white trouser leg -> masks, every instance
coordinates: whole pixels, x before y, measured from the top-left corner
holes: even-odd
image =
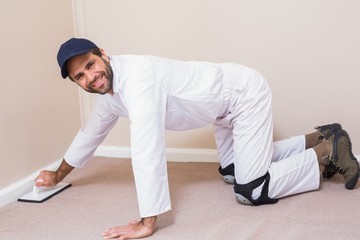
[[[235,176],[237,184],[245,184],[265,175],[267,172],[271,162],[273,149],[272,134],[272,123],[271,118],[261,120],[261,125],[257,120],[249,121],[246,125],[242,122],[238,121],[234,124],[234,132],[233,130],[234,138],[233,150],[234,152]]]
[[[299,193],[318,189],[320,180],[319,173],[319,167],[316,154],[312,148],[305,151],[306,140],[304,135],[301,135],[275,142],[274,146],[272,163],[270,166],[269,171],[271,178],[269,186],[269,197],[274,198],[279,198]]]
[[[271,163],[269,170],[270,178],[268,197],[272,198],[279,198],[300,193],[314,190],[319,188],[320,179],[319,168],[316,152],[312,149],[308,149],[298,154],[293,155],[280,161]]]
[[[303,152],[305,149],[305,136],[303,135],[299,135],[301,136],[297,136],[274,142],[273,147],[273,151],[272,162],[276,162],[282,160],[291,156],[295,154]]]
[[[312,149],[305,150],[305,136],[297,136],[273,143],[273,161],[266,167],[268,163],[267,159],[257,161],[258,172],[260,168],[266,169],[270,173],[270,178],[268,196],[275,199],[309,191],[315,190],[319,188],[320,180],[319,167],[316,152]],[[245,174],[243,165],[240,163],[240,170],[238,172],[239,164],[236,164],[235,171],[237,175],[236,179],[237,183],[243,184],[251,181],[265,174],[267,171],[259,172],[255,175],[250,175],[251,168],[244,168],[247,174],[249,180],[243,180],[243,183],[239,182],[240,174]],[[256,199],[260,194],[262,186],[261,186],[253,192],[253,198]],[[253,154],[253,158],[261,159],[259,155]],[[258,140],[257,150],[259,146],[267,146],[264,144],[260,144]],[[251,161],[252,160],[246,157],[247,161]],[[247,157],[252,155],[248,152]],[[251,167],[255,169],[255,164]],[[256,152],[254,147],[252,151]],[[244,152],[244,148],[240,151]],[[251,174],[255,174],[253,170]]]
[[[217,147],[217,151],[219,156],[220,161],[220,165],[223,169],[224,168],[228,166],[234,162],[233,147],[233,142],[232,127],[228,126],[217,126],[215,123],[215,139]]]
[[[236,184],[246,184],[264,175],[269,171],[270,177],[268,197],[273,198],[279,198],[299,193],[313,190],[319,188],[319,168],[315,151],[312,149],[305,150],[305,136],[299,136],[273,144],[273,132],[271,102],[271,93],[265,81],[261,76],[258,75],[248,81],[246,90],[240,88],[234,89],[234,93],[230,103],[231,109],[229,109],[231,113],[228,117],[233,127],[233,137],[234,141],[233,145],[235,172]],[[252,198],[256,199],[261,195],[262,185],[253,191]]]
[[[220,162],[220,167],[224,168],[235,162],[234,161],[233,148],[233,137],[232,133],[233,129],[229,126],[221,126],[215,124],[215,139],[217,146],[217,151],[219,156]],[[273,149],[272,162],[277,162],[284,159],[296,154],[303,152],[305,149],[305,135],[300,135],[274,142],[273,145]]]
[[[273,154],[272,161],[269,165],[267,170],[270,175],[269,189],[268,196],[271,198],[279,198],[318,189],[320,182],[319,167],[316,152],[312,149],[305,150],[305,136],[297,136],[291,138],[276,142],[273,145]],[[260,194],[261,186],[253,192],[253,198],[256,199]],[[264,160],[263,164],[258,164],[259,169],[261,166],[265,168],[268,161]],[[265,144],[259,144],[259,139],[256,141],[258,142],[257,146],[265,146]],[[249,182],[259,177],[253,178],[249,176],[251,180],[246,180]],[[245,174],[240,171],[235,172],[238,174]],[[236,177],[237,183],[239,183],[239,177]],[[256,136],[251,138],[256,139]],[[236,170],[237,170],[238,165],[236,165]],[[245,170],[250,172],[250,169]],[[247,156],[252,155],[248,153]],[[265,175],[261,173],[260,176]]]
[[[257,161],[258,168],[267,169],[270,175],[269,189],[268,196],[275,199],[300,193],[315,190],[319,188],[320,180],[318,160],[315,151],[312,149],[305,150],[305,136],[297,136],[273,143],[273,153],[272,162],[266,167],[268,162],[266,159]],[[236,177],[237,183],[243,184],[249,182],[265,174],[264,172],[258,173],[258,175],[249,175],[250,169],[245,169],[247,171],[249,180],[243,180],[243,183],[239,182],[240,177]],[[261,186],[253,192],[253,198],[256,199],[260,194],[262,186]],[[266,143],[259,144],[260,140],[257,138],[257,150],[259,146],[266,146]],[[244,174],[243,169],[236,171],[237,176],[241,176],[238,174]],[[237,164],[235,170],[238,170],[240,164]],[[247,151],[247,157],[252,155]],[[253,158],[256,158],[256,154],[253,154]],[[252,152],[256,152],[254,147]],[[267,150],[263,147],[263,151]],[[240,151],[244,152],[244,148]],[[259,155],[257,159],[261,159]],[[249,158],[247,161],[251,161]]]
[[[230,105],[232,107],[229,112],[231,112],[231,122],[233,126],[233,134],[234,142],[233,146],[236,184],[246,184],[265,175],[268,171],[272,159],[273,149],[273,131],[271,99],[271,92],[264,78],[259,74],[249,75],[249,81],[246,82],[247,89],[235,89]],[[252,196],[255,200],[261,195],[262,185],[254,190]]]

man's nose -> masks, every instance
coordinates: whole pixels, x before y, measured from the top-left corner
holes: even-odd
[[[88,83],[92,81],[93,81],[94,77],[94,73],[90,71],[85,71],[84,74],[85,80],[86,78],[86,83]]]

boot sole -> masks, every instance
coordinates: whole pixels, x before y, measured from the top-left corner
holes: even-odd
[[[351,178],[349,182],[345,184],[345,188],[349,190],[353,189],[357,184],[359,177],[359,170],[356,175],[352,178]],[[357,161],[356,159],[356,161],[358,166],[358,170],[359,169],[359,165]]]
[[[348,152],[349,150],[350,160],[350,161],[354,161],[356,162],[357,170],[356,174],[348,181],[345,184],[345,188],[349,190],[353,189],[357,184],[359,177],[359,164],[352,152],[352,144],[350,138],[348,134],[345,130],[340,130],[335,133],[333,144],[333,155],[331,158],[335,159],[334,163],[335,165],[338,160],[338,141],[339,141],[341,137],[346,137],[348,141],[349,147]],[[344,173],[342,169],[340,172],[337,170],[335,171],[339,173],[342,175],[344,175]]]

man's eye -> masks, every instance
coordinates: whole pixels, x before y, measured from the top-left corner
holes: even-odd
[[[78,81],[82,79],[83,75],[84,74],[78,74],[80,75],[76,76],[76,80]]]

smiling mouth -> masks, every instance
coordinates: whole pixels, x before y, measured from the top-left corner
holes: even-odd
[[[91,87],[94,88],[94,87],[97,88],[101,87],[104,83],[103,79],[104,75],[103,73],[101,76],[97,77],[95,81],[91,84]]]

